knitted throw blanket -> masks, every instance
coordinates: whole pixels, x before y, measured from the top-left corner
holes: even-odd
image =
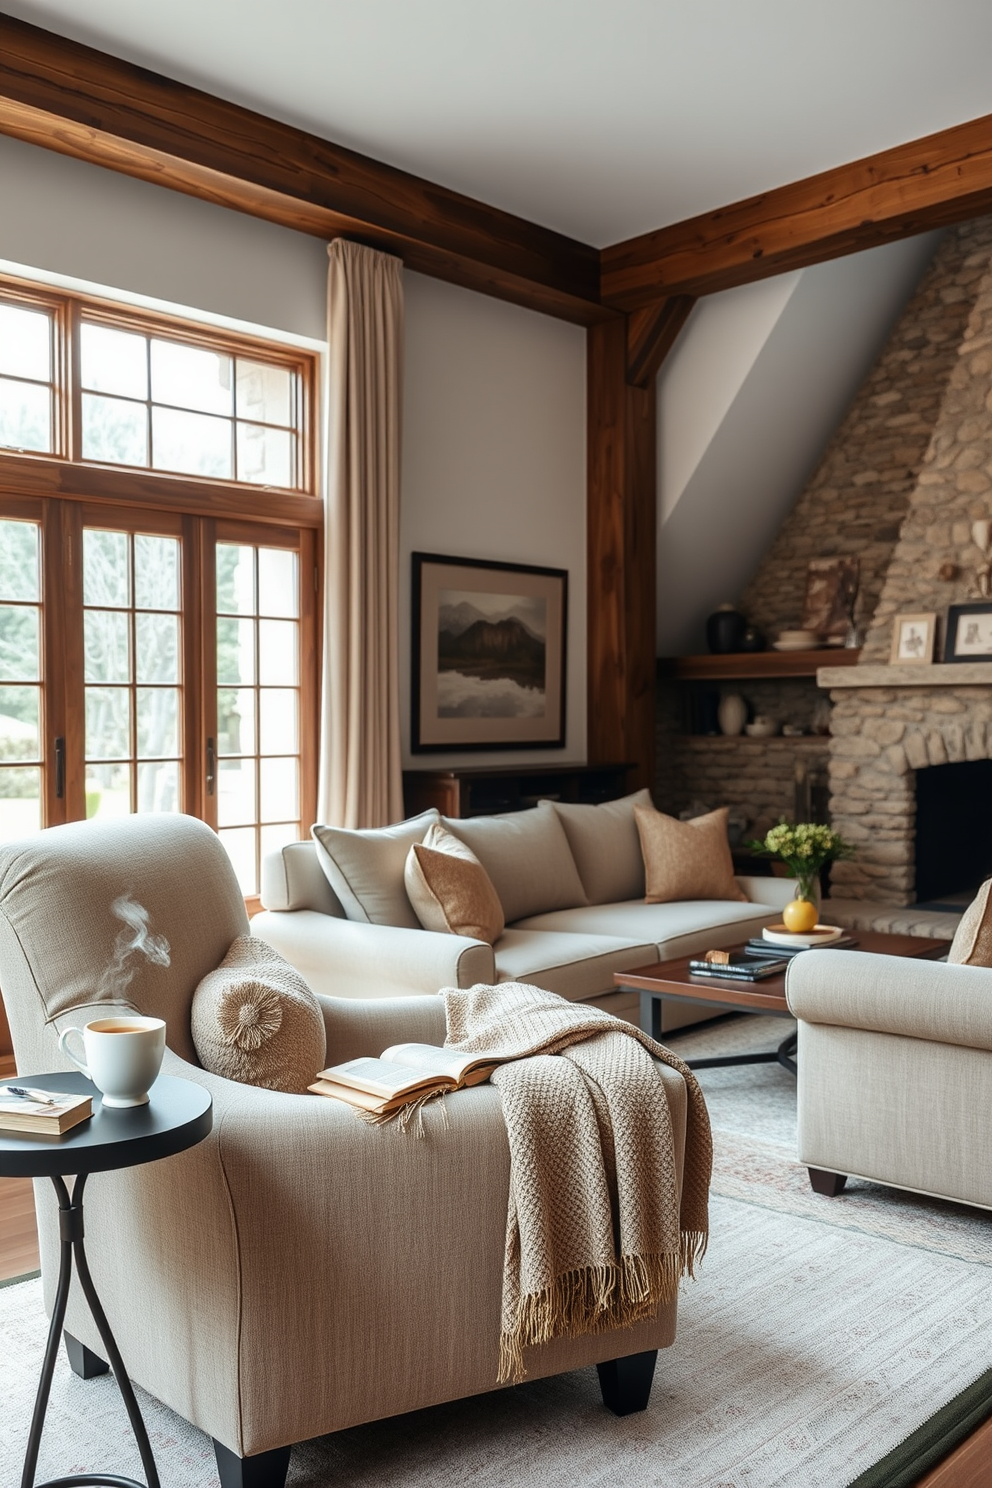
[[[557,1338],[613,1330],[651,1317],[676,1294],[679,1280],[706,1251],[712,1148],[708,1111],[694,1075],[680,1059],[636,1028],[594,1008],[577,1005],[530,985],[508,984],[444,990],[447,1020],[446,1046],[465,1053],[491,1053],[506,1061],[491,1076],[500,1093],[510,1147],[510,1181],[502,1301],[499,1383],[524,1379],[523,1348]],[[683,1075],[688,1093],[684,1178],[680,1201],[669,1107],[652,1055]]]

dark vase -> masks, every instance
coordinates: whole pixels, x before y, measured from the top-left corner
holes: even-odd
[[[725,605],[709,616],[706,622],[706,638],[710,652],[717,654],[726,654],[739,651],[747,626],[745,617],[729,605]]]

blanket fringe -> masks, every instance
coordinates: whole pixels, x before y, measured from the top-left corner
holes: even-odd
[[[683,1235],[680,1253],[623,1256],[611,1263],[569,1271],[540,1291],[520,1298],[513,1330],[500,1332],[498,1384],[518,1383],[526,1377],[522,1348],[541,1344],[561,1336],[573,1337],[625,1328],[656,1315],[660,1306],[671,1301],[677,1292],[681,1275],[690,1274],[705,1249],[706,1235]]]
[[[378,1127],[393,1125],[395,1130],[405,1135],[412,1131],[416,1137],[423,1138],[426,1134],[423,1118],[423,1110],[429,1103],[438,1102],[442,1128],[448,1129],[446,1108],[443,1097],[447,1093],[443,1090],[434,1090],[386,1113],[379,1113],[356,1108],[356,1113],[362,1121],[369,1125]]]

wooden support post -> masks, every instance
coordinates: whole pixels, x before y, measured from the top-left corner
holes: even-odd
[[[625,318],[620,318],[588,329],[587,398],[588,480],[588,762],[631,761],[631,789],[653,783],[655,749],[655,393],[652,379],[648,387],[631,387],[627,379],[628,342]]]

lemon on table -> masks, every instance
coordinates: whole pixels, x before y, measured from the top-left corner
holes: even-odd
[[[817,906],[808,900],[796,899],[787,904],[784,908],[782,914],[783,921],[788,931],[795,933],[807,933],[813,930],[817,924],[818,914]]]

